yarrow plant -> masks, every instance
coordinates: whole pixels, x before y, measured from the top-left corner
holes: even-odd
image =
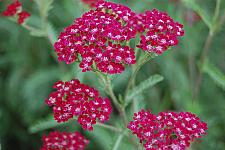
[[[53,131],[55,132],[50,132],[48,136],[44,135],[43,135],[42,139],[43,141],[43,145],[40,150],[84,150],[87,145],[89,144],[89,140],[88,140],[82,135],[78,132],[71,133],[67,132],[63,132]]]
[[[88,130],[93,130],[93,126],[92,125],[96,124],[97,119],[98,120],[103,123],[103,122],[108,120],[111,113],[112,109],[110,102],[111,101],[107,98],[104,99],[100,97],[98,91],[93,88],[79,82],[80,81],[76,79],[66,82],[64,82],[60,81],[55,83],[53,87],[58,91],[51,93],[49,98],[47,99],[46,100],[47,105],[52,107],[54,113],[54,117],[57,122],[63,122],[67,121],[75,116],[79,117],[78,118],[78,121],[82,126],[83,129]]]
[[[2,15],[8,17],[17,16],[17,20],[18,24],[23,24],[27,18],[28,19],[30,17],[30,13],[26,12],[28,11],[22,10],[22,5],[20,1],[18,0],[15,1],[8,6],[6,10],[2,12]]]
[[[157,116],[148,111],[142,110],[134,114],[133,120],[129,123],[128,127],[132,132],[134,134],[139,138],[141,143],[143,143],[146,150],[156,150],[160,149],[165,150],[184,150],[190,146],[190,142],[192,142],[196,139],[201,137],[206,134],[207,127],[206,123],[201,121],[197,116],[189,112],[182,112],[178,113],[174,112],[160,112]]]
[[[124,135],[130,139],[129,133],[126,128],[130,129],[134,135],[136,135],[144,146],[146,150],[155,150],[159,149],[164,150],[183,150],[188,147],[196,139],[200,138],[206,134],[207,124],[199,119],[196,115],[188,112],[160,112],[157,116],[148,111],[142,110],[134,114],[133,120],[128,123],[126,112],[126,108],[131,103],[135,104],[133,98],[130,94],[137,97],[141,90],[145,89],[146,86],[138,88],[134,92],[135,84],[135,80],[138,70],[149,60],[154,56],[159,55],[173,46],[178,44],[178,38],[184,35],[183,25],[173,20],[167,13],[156,10],[158,9],[148,10],[143,13],[137,13],[133,11],[128,7],[124,5],[105,1],[90,1],[82,0],[83,2],[95,7],[82,15],[81,17],[74,20],[73,24],[65,28],[60,34],[57,41],[53,45],[59,61],[63,61],[67,64],[78,62],[82,72],[92,71],[96,74],[104,88],[105,92],[110,98],[102,98],[96,89],[80,82],[77,78],[66,82],[60,81],[56,82],[52,87],[57,90],[52,92],[49,97],[45,100],[46,104],[52,108],[54,119],[59,123],[66,122],[72,119],[77,120],[84,130],[94,130],[93,125],[97,125],[106,129],[114,131],[120,135],[113,149],[117,150]],[[43,137],[44,145],[42,149],[83,149],[89,142],[77,132],[72,134],[66,133],[53,132],[46,136]],[[114,92],[111,82],[112,74],[122,74],[125,68],[132,65],[132,72],[125,92],[117,97]],[[119,128],[104,122],[109,120],[112,112],[111,99],[123,122],[123,127]],[[16,9],[21,8],[21,4],[19,3],[13,7],[12,15],[19,14],[21,24],[28,15]],[[130,141],[139,150],[140,144],[131,137]]]

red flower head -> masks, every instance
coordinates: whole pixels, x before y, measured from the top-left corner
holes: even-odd
[[[82,2],[88,5],[93,8],[94,6],[95,8],[96,4],[100,1],[104,1],[102,0],[82,0]]]
[[[126,20],[129,20],[130,15],[132,14],[131,10],[127,7],[122,5],[116,4],[109,2],[98,2],[96,10],[92,10],[84,14],[81,18],[77,18],[74,22],[74,24],[68,27],[60,34],[59,39],[54,46],[57,53],[59,61],[64,61],[69,64],[75,61],[80,62],[80,67],[84,72],[90,70],[95,69],[99,70],[104,73],[115,74],[120,73],[124,71],[126,65],[135,64],[135,54],[132,48],[126,45],[126,42],[135,37],[136,32],[132,26],[126,25]],[[112,12],[115,11],[116,13]]]
[[[2,13],[3,15],[8,17],[13,16],[18,16],[18,24],[23,24],[25,20],[29,17],[30,17],[30,14],[26,11],[22,11],[22,4],[18,1],[20,0],[16,0],[16,1],[9,5],[6,10]]]
[[[93,88],[81,83],[77,79],[66,82],[59,81],[54,84],[53,88],[57,89],[58,90],[50,94],[50,96],[46,101],[47,105],[53,107],[53,111],[55,120],[57,120],[57,122],[64,122],[75,116],[79,117],[78,118],[78,121],[81,125],[83,129],[88,130],[93,130],[93,129],[92,125],[96,124],[97,119],[98,120],[103,123],[103,122],[108,120],[110,116],[112,109],[110,102],[111,101],[107,98],[104,99],[100,97],[98,91]]]
[[[160,54],[171,46],[176,45],[178,42],[177,37],[183,35],[182,25],[172,20],[166,13],[158,12],[157,10],[147,11],[143,14],[136,14],[128,7],[123,5],[105,1],[101,1],[96,4],[96,9],[85,13],[81,18],[77,18],[74,22],[74,24],[66,28],[60,35],[58,40],[54,46],[57,53],[59,61],[64,61],[69,64],[75,61],[79,62],[83,72],[91,70],[98,70],[104,73],[115,74],[121,73],[125,70],[125,66],[136,63],[135,54],[134,50],[129,47],[129,43],[132,38],[135,38],[138,32],[141,34],[141,40],[138,47],[146,51]]]
[[[143,14],[138,14],[139,20],[139,27],[138,25],[139,29],[141,25],[142,24],[144,28],[144,32],[142,32],[140,44],[138,47],[146,51],[150,52],[154,52],[158,54],[161,54],[170,47],[178,44],[178,40],[177,37],[185,35],[184,34],[183,25],[179,23],[174,21],[167,13],[163,12],[159,12],[159,11],[155,9],[152,11],[147,11]]]
[[[41,149],[39,150],[84,150],[85,148],[89,143],[89,141],[82,135],[78,132],[72,133],[63,132],[53,131],[55,132],[50,132],[48,136],[45,136],[45,134],[42,138],[43,142],[43,145]]]
[[[156,150],[160,149],[165,150],[183,150],[189,146],[192,141],[197,138],[201,138],[202,136],[206,134],[207,127],[206,123],[201,121],[197,116],[191,113],[187,112],[182,112],[178,113],[174,112],[160,112],[157,116],[147,111],[142,110],[139,112],[134,114],[133,120],[129,123],[128,127],[132,132],[134,134],[140,139],[140,142],[144,144],[146,150]]]
[[[2,14],[5,16],[14,16],[16,14],[18,14],[16,13],[20,10],[18,9],[21,9],[22,6],[21,3],[17,0],[16,1],[10,4],[7,8]]]
[[[28,12],[24,11],[23,11],[19,13],[18,14],[19,18],[18,19],[18,24],[20,24],[24,23],[25,20],[29,17],[30,17],[30,14]]]

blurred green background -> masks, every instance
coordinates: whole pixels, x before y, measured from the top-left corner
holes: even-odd
[[[78,0],[21,0],[24,9],[30,12],[32,16],[28,21],[27,24],[34,27],[31,31],[9,19],[0,15],[0,150],[35,150],[40,148],[41,144],[41,135],[56,129],[63,131],[69,131],[80,130],[91,142],[87,149],[106,150],[112,148],[118,136],[96,126],[94,131],[90,133],[81,130],[80,126],[74,121],[59,126],[52,120],[51,111],[44,103],[44,101],[52,90],[51,87],[56,80],[69,80],[73,78],[78,78],[83,82],[95,87],[104,95],[104,92],[93,73],[82,73],[76,64],[67,65],[58,62],[52,45],[61,31],[67,26],[72,24],[73,20],[81,15],[84,11],[88,11],[88,6],[83,4]],[[185,111],[190,111],[197,114],[203,120],[208,123],[209,130],[207,136],[193,144],[191,150],[225,150],[225,24],[225,0],[219,0],[116,0],[113,2],[120,2],[129,6],[137,12],[155,8],[167,12],[175,20],[184,24],[185,36],[181,38],[178,46],[174,47],[145,65],[140,71],[137,78],[138,83],[152,75],[159,74],[163,76],[164,80],[155,86],[144,91],[138,100],[138,108],[145,108],[151,110],[155,113],[166,110]],[[124,73],[114,78],[113,83],[116,94],[123,93],[129,77],[130,69],[128,68]],[[9,0],[4,0],[0,2],[0,12],[2,12],[11,1]],[[118,125],[121,123],[118,119],[117,114],[114,114],[109,122]],[[133,149],[124,139],[121,150]]]

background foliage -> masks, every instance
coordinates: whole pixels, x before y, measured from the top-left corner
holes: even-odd
[[[41,145],[41,135],[45,134],[54,129],[65,131],[72,131],[82,129],[74,120],[58,126],[52,118],[50,109],[44,104],[44,100],[52,90],[51,87],[56,80],[68,80],[74,78],[78,78],[82,81],[96,87],[104,94],[100,84],[97,82],[96,77],[93,73],[82,73],[76,64],[66,65],[57,61],[52,45],[63,28],[71,24],[73,20],[89,8],[78,0],[21,0],[25,9],[29,11],[32,15],[28,23],[36,28],[27,31],[26,26],[21,26],[5,17],[0,16],[0,149],[5,150],[24,150],[39,149]],[[138,12],[155,8],[166,12],[176,20],[184,24],[185,32],[185,36],[180,39],[179,46],[173,48],[162,55],[155,58],[141,69],[137,77],[137,85],[142,81],[152,75],[159,74],[163,76],[164,80],[152,87],[138,91],[141,96],[135,97],[136,105],[136,110],[143,107],[150,110],[155,113],[166,110],[185,111],[190,111],[199,115],[202,119],[208,123],[208,135],[200,141],[193,144],[191,148],[201,150],[208,149],[213,149],[220,150],[225,149],[225,27],[223,23],[225,20],[225,0],[179,0],[116,0],[127,5]],[[118,135],[96,126],[92,133],[81,131],[92,141],[87,149],[112,149]],[[130,70],[129,69],[121,75],[115,77],[113,81],[114,89],[117,95],[123,92],[128,81]],[[122,124],[115,114],[109,122],[118,126]],[[121,150],[132,149],[125,138],[121,146]],[[0,11],[3,11],[10,0],[0,1]],[[131,114],[128,109],[126,114]]]

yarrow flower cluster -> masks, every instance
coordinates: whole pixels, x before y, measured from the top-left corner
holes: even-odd
[[[26,19],[30,17],[30,13],[29,13],[26,11],[21,11],[23,12],[18,13],[18,24],[23,24]]]
[[[111,101],[107,98],[104,99],[99,96],[99,92],[93,88],[88,86],[89,85],[82,84],[76,79],[66,82],[59,81],[54,84],[53,88],[57,89],[57,91],[51,93],[49,97],[46,101],[47,105],[52,107],[53,109],[54,117],[57,122],[63,122],[67,121],[77,115],[79,124],[81,124],[82,128],[86,130],[93,130],[93,126],[92,125],[96,124],[97,119],[98,120],[102,123],[108,120],[110,116],[112,109],[110,102]]]
[[[134,114],[133,120],[129,123],[128,127],[132,132],[134,134],[139,138],[141,143],[143,143],[146,150],[159,150],[157,149],[166,150],[183,150],[189,146],[192,141],[197,138],[201,138],[202,136],[206,134],[207,127],[206,123],[201,121],[197,116],[189,112],[182,112],[178,113],[174,112],[161,112],[157,115],[155,115],[150,112],[142,110]]]
[[[39,150],[84,150],[85,148],[89,143],[89,141],[82,135],[78,132],[71,133],[67,132],[63,132],[53,131],[55,132],[50,132],[48,136],[45,136],[45,134],[42,138],[43,142],[43,145],[41,149]]]
[[[135,54],[134,50],[127,45],[126,42],[135,37],[136,32],[131,26],[127,25],[124,20],[128,20],[130,15],[131,10],[127,7],[122,5],[116,4],[109,2],[99,2],[95,10],[91,10],[83,15],[81,18],[77,18],[74,22],[74,24],[68,27],[60,34],[59,39],[55,44],[55,51],[57,52],[59,61],[64,61],[69,64],[75,61],[80,61],[80,66],[84,72],[93,69],[97,69],[104,73],[115,74],[122,73],[124,70],[126,65],[134,64],[136,62],[135,58]],[[117,13],[113,13],[114,10]]]
[[[12,16],[16,15],[19,10],[21,9],[22,5],[18,0],[10,4],[7,8],[2,14],[5,16]]]
[[[157,10],[147,11],[141,15],[134,12],[128,7],[123,5],[105,1],[99,1],[96,6],[96,10],[91,10],[80,17],[82,18],[77,18],[72,25],[67,27],[60,35],[58,40],[54,46],[57,53],[59,61],[64,61],[68,64],[72,63],[75,61],[79,62],[83,72],[91,70],[98,70],[104,73],[113,74],[118,74],[124,71],[126,65],[131,65],[136,63],[135,52],[129,45],[130,40],[136,37],[140,32],[141,36],[141,40],[139,45],[136,46],[148,52],[155,52],[160,54],[171,46],[176,45],[178,41],[177,37],[183,35],[182,25],[174,21],[165,13],[158,12]]]
[[[17,0],[15,1],[9,5],[5,11],[3,11],[2,15],[8,17],[13,16],[17,16],[18,18],[18,24],[20,24],[24,23],[25,20],[29,17],[30,17],[30,13],[27,13],[29,12],[23,10],[22,12],[22,5],[20,1],[18,0]]]
[[[141,39],[140,44],[137,46],[145,51],[152,52],[158,53],[156,54],[161,54],[170,47],[178,44],[178,40],[177,38],[184,35],[183,25],[179,23],[174,21],[167,13],[163,12],[159,12],[159,11],[155,9],[152,11],[146,11],[145,13],[137,15],[139,16],[139,26],[143,26],[142,29]]]
[[[88,5],[93,8],[94,6],[95,8],[96,4],[100,1],[104,1],[102,0],[82,0],[82,2]]]

